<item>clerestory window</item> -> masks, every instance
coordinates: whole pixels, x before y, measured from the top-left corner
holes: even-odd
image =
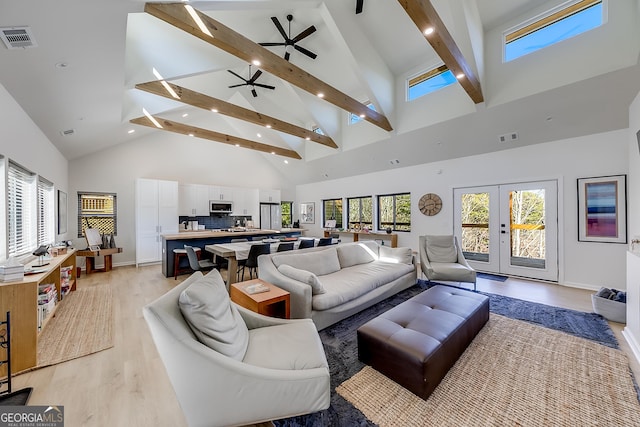
[[[503,42],[504,48],[504,62],[510,61],[598,27],[603,24],[603,0],[572,0],[561,5],[534,19],[527,21],[505,33]]]
[[[450,85],[456,82],[456,78],[453,74],[445,65],[442,65],[422,73],[417,76],[408,79],[407,91],[407,100],[411,101],[427,94],[433,92]]]

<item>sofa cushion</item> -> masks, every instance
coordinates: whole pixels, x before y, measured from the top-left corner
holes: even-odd
[[[313,295],[318,294],[324,293],[325,289],[324,287],[315,274],[309,271],[296,268],[287,264],[283,264],[278,267],[279,271],[284,275],[292,279],[302,282],[311,286]]]
[[[376,261],[375,262],[353,266],[325,276],[320,277],[327,293],[318,295],[314,295],[312,299],[312,308],[315,310],[327,310],[355,299],[381,286],[386,285],[391,282],[415,271],[414,265]]]
[[[237,360],[243,360],[248,345],[249,333],[246,324],[237,309],[232,304],[224,282],[218,271],[213,269],[210,273],[194,282],[181,293],[179,299],[179,306],[182,313],[189,326],[198,340],[212,349]]]
[[[311,272],[318,276],[329,274],[340,270],[340,264],[335,246],[326,249],[317,251],[302,253],[292,253],[290,252],[272,255],[272,261],[276,267],[286,264],[302,270],[306,270]]]
[[[413,254],[411,248],[405,247],[398,248],[394,248],[387,246],[380,246],[379,251],[379,260],[387,262],[396,262],[404,264],[413,264]]]
[[[457,262],[457,253],[454,242],[454,237],[451,235],[445,235],[441,236],[426,236],[426,250],[429,261],[434,262],[446,262],[453,263]]]
[[[377,252],[372,251],[368,246],[362,243],[339,245],[336,248],[341,268],[347,268],[355,265],[368,263],[377,259]]]
[[[267,368],[283,370],[298,370],[319,368],[328,366],[322,344],[313,322],[303,322],[297,321],[284,325],[280,325],[262,328],[255,328],[250,331],[250,341],[243,362],[248,364]]]

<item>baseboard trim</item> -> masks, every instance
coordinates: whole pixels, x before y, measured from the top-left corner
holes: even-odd
[[[622,334],[631,349],[634,356],[637,362],[640,363],[640,345],[631,332],[628,327],[622,329]]]

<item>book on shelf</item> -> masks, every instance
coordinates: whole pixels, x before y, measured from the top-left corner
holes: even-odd
[[[25,269],[23,265],[19,264],[17,265],[0,265],[0,280],[4,282],[23,280]]]
[[[248,294],[255,294],[265,292],[269,292],[270,288],[267,284],[259,282],[259,283],[248,284],[243,286],[243,290]]]

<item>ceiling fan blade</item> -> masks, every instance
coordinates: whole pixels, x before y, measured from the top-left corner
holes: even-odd
[[[231,70],[226,70],[230,73],[234,75],[244,81],[247,82],[247,80],[238,74]]]
[[[273,90],[275,89],[275,86],[273,86],[257,83],[253,83],[254,86],[260,87]]]
[[[286,33],[284,29],[280,23],[277,17],[271,17],[271,19],[280,33],[284,39],[285,40],[289,40],[289,38]]]
[[[314,59],[318,56],[316,54],[304,48],[297,45],[294,45],[294,48],[300,52],[304,54],[313,59]]]
[[[255,89],[252,89],[251,92],[254,97],[257,97],[257,93]]]
[[[284,42],[272,42],[274,43],[269,42],[267,43],[259,43],[259,45],[267,47],[268,46],[283,46],[287,44]]]
[[[364,0],[356,0],[356,14],[358,14],[362,13],[363,9],[363,4]]]
[[[312,25],[292,39],[293,43],[296,43],[301,40],[314,33],[316,30],[315,26]]]
[[[246,86],[248,84],[246,83],[241,83],[243,84],[239,84],[228,86],[228,88],[233,88],[242,86]]]
[[[262,71],[261,70],[257,70],[254,74],[249,81],[250,84],[255,82],[260,76],[262,73]]]

